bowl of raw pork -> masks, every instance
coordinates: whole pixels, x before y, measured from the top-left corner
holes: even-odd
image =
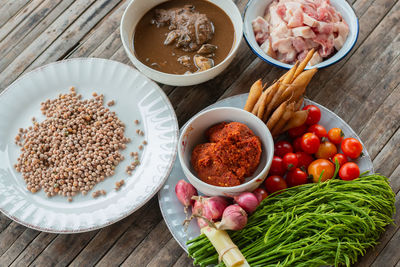
[[[354,46],[358,38],[359,28],[358,20],[351,6],[344,0],[318,0],[314,1],[300,0],[249,0],[244,13],[244,37],[252,51],[260,58],[270,64],[287,69],[291,68],[297,60],[302,61],[311,49],[315,50],[314,54],[306,68],[324,68],[338,62],[348,54]]]

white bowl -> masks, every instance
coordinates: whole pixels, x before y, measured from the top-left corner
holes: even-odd
[[[134,31],[137,24],[144,14],[154,7],[161,3],[166,2],[166,0],[133,0],[128,6],[122,17],[120,29],[121,37],[124,48],[129,58],[138,70],[139,69],[143,74],[156,81],[165,84],[177,86],[187,86],[201,83],[210,80],[222,72],[232,61],[239,47],[243,33],[243,24],[240,12],[235,4],[232,0],[207,0],[224,10],[231,20],[234,27],[235,37],[231,51],[221,63],[208,70],[196,73],[183,75],[169,74],[155,70],[147,66],[137,59],[134,52],[133,41]]]
[[[258,16],[264,16],[265,9],[273,0],[250,0],[247,5],[244,12],[244,36],[247,43],[251,49],[259,58],[272,65],[287,69],[289,69],[294,65],[287,64],[279,61],[267,55],[260,47],[256,41],[252,26],[252,21]],[[338,11],[349,26],[349,34],[342,48],[334,55],[328,59],[321,62],[321,63],[311,66],[307,66],[306,69],[315,68],[324,68],[336,63],[345,57],[351,50],[354,46],[357,40],[359,32],[359,25],[357,17],[352,8],[347,2],[346,0],[330,0],[331,5]]]
[[[209,196],[226,195],[234,195],[243,192],[250,192],[256,189],[263,182],[267,175],[270,168],[274,152],[274,144],[273,139],[265,123],[253,114],[242,109],[229,107],[216,108],[199,113],[190,120],[183,129],[181,133],[178,145],[178,153],[180,162],[185,175],[193,186],[202,193]],[[246,178],[244,183],[240,185],[231,187],[223,187],[211,185],[204,182],[195,175],[195,172],[191,165],[191,155],[193,150],[196,145],[207,142],[204,134],[207,129],[214,125],[223,121],[230,122],[234,121],[244,123],[259,137],[262,144],[262,152],[259,165],[253,176]]]

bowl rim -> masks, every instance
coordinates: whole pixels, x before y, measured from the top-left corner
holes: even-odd
[[[349,47],[347,51],[339,58],[337,60],[325,65],[320,66],[317,65],[320,64],[324,62],[318,63],[318,64],[314,66],[306,66],[305,69],[310,69],[314,67],[315,68],[322,69],[330,66],[341,61],[341,60],[347,56],[354,47],[357,42],[359,35],[360,28],[359,25],[359,21],[354,9],[347,1],[343,1],[345,5],[351,12],[355,19],[356,23],[356,31],[354,41]],[[270,61],[271,57],[266,54],[261,54],[257,52],[255,48],[251,45],[244,27],[243,28],[243,35],[246,42],[248,46],[254,54],[256,54],[258,58],[262,59],[263,61],[268,63],[274,66],[278,67],[282,69],[290,69],[293,65],[281,62],[281,64]],[[261,1],[259,0],[249,0],[246,5],[242,15],[243,23],[244,26],[246,13],[248,9],[248,7],[256,1]],[[290,66],[285,66],[288,65]]]
[[[220,9],[224,11],[231,21],[233,26],[234,30],[235,37],[233,42],[232,47],[227,56],[219,63],[213,67],[209,69],[204,71],[187,74],[173,74],[159,71],[149,67],[143,63],[137,58],[135,54],[131,52],[129,39],[130,33],[128,37],[124,33],[123,26],[126,19],[128,11],[138,1],[132,0],[125,9],[121,19],[120,26],[120,34],[122,43],[125,51],[128,55],[129,58],[136,67],[136,64],[140,65],[140,67],[152,72],[155,74],[160,75],[171,78],[182,79],[182,77],[187,78],[195,77],[205,75],[214,72],[218,68],[220,68],[227,63],[230,58],[234,57],[241,44],[241,40],[244,34],[243,27],[243,19],[237,21],[240,31],[236,33],[234,21],[231,17],[231,14],[227,12],[216,3],[211,4],[217,5]],[[229,0],[224,0],[227,2],[231,2],[235,8],[235,12],[242,18],[242,15],[237,5],[233,1]],[[135,31],[135,27],[131,34],[134,35]],[[153,8],[159,4],[156,5],[149,9],[149,10]],[[165,2],[169,0],[165,0]]]
[[[258,179],[260,179],[259,176],[264,174],[265,171],[269,169],[271,165],[274,152],[274,140],[270,131],[264,122],[257,117],[253,114],[243,109],[234,107],[217,107],[200,112],[187,121],[180,134],[178,141],[178,157],[182,168],[184,173],[189,173],[198,182],[202,185],[214,190],[223,191],[230,191],[239,189],[244,189]],[[271,143],[271,147],[268,146],[268,144],[262,144],[267,154],[266,165],[261,169],[260,173],[255,176],[250,180],[236,186],[225,187],[212,185],[207,183],[203,181],[194,174],[187,166],[183,160],[182,145],[183,144],[182,139],[186,131],[190,126],[192,122],[205,114],[217,110],[233,110],[245,113],[248,115],[251,120],[257,121],[257,124],[261,122],[261,126],[265,133],[267,140]],[[269,149],[271,153],[269,156]]]

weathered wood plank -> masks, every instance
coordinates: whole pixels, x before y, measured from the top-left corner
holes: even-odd
[[[382,174],[388,176],[397,168],[400,162],[400,127],[399,124],[396,131],[390,139],[379,153],[374,160],[374,166],[377,166],[376,171],[377,172]]]
[[[186,252],[183,252],[182,254],[173,266],[174,267],[182,267],[193,266],[193,260],[188,256]]]
[[[4,215],[4,214],[0,213],[0,232],[1,232],[13,221]]]
[[[15,222],[11,222],[0,234],[0,241],[1,239],[0,246],[0,255],[2,255],[13,243],[24,231],[27,228]]]
[[[97,266],[112,266],[121,264],[129,255],[141,242],[154,228],[162,219],[161,213],[157,204],[153,209],[148,211],[140,220],[133,222],[127,231],[121,236],[104,256],[97,264]]]
[[[82,0],[80,1],[76,1],[60,16],[49,26],[45,32],[44,32],[26,47],[22,49],[13,49],[4,57],[0,59],[0,88],[3,89],[20,75],[45,49],[60,35],[67,29],[69,25],[75,21],[93,2],[95,0]]]
[[[384,249],[377,257],[371,266],[375,267],[388,266],[394,266],[400,259],[399,247],[400,245],[400,230],[399,228],[390,241],[389,241]]]
[[[9,64],[30,45],[42,34],[46,31],[46,30],[55,20],[59,18],[64,11],[68,8],[74,8],[69,6],[75,1],[73,0],[64,0],[54,8],[48,15],[41,19],[39,23],[35,26],[30,27],[25,33],[21,33],[24,35],[18,42],[13,45],[11,50],[4,54],[0,59],[0,71],[4,70],[8,64]]]
[[[127,64],[131,66],[133,66],[125,52],[124,48],[125,47],[121,46],[120,47],[110,58],[110,59],[121,62],[122,63]]]
[[[97,48],[101,45],[106,44],[110,42],[110,40],[106,41],[117,29],[119,32],[119,27],[121,18],[124,11],[128,5],[129,1],[122,1],[117,7],[116,9],[111,12],[109,16],[101,21],[80,43],[76,50],[67,57],[85,57],[90,55]],[[121,42],[118,44],[121,46]],[[106,57],[104,54],[102,57]]]
[[[58,235],[43,251],[31,264],[31,266],[66,266],[86,245],[93,237],[96,233],[96,231],[86,232],[88,233],[76,234],[70,234]]]
[[[119,222],[100,230],[96,235],[85,247],[76,257],[71,263],[70,266],[92,266],[96,264],[110,249],[114,244],[125,232],[132,224],[136,223],[140,223],[143,218],[146,217],[149,210],[156,212],[158,204],[157,200],[154,198],[145,205],[145,206],[138,210],[138,211]]]
[[[178,244],[172,237],[168,242],[153,258],[149,263],[147,266],[150,267],[171,266],[175,263],[180,256],[182,251],[181,247]]]
[[[361,16],[359,15],[359,20],[360,30],[358,40],[355,46],[346,57],[339,62],[332,66],[322,70],[319,73],[313,80],[310,85],[308,89],[307,95],[312,99],[316,99],[315,97],[322,92],[329,90],[328,88],[325,88],[327,83],[331,80],[332,77],[337,76],[338,71],[342,69],[347,63],[347,62],[359,48],[364,46],[364,41],[371,33],[382,20],[392,7],[394,3],[392,0],[375,0],[373,5],[370,5],[368,9]],[[355,2],[355,11],[357,12],[359,5],[360,5],[366,2],[371,2],[368,0],[364,0]],[[344,77],[340,84],[344,83]],[[353,65],[352,71],[356,69]],[[332,87],[331,90],[335,90]],[[321,93],[324,95],[326,93]]]
[[[383,80],[390,84],[390,80],[385,80],[387,73],[393,72],[393,65],[399,64],[400,46],[400,35],[392,41],[384,50],[381,54],[377,54],[374,61],[371,63],[369,69],[366,69],[364,75],[354,74],[359,77],[352,82],[347,83],[343,89],[349,97],[341,97],[339,104],[335,107],[334,112],[340,116],[346,121],[349,121],[353,116],[358,114],[357,110],[350,107],[361,106],[367,102],[368,102],[368,95],[374,90],[380,90],[382,89],[375,87]],[[382,94],[391,93],[389,92],[382,92]]]
[[[13,1],[8,1],[5,5],[1,7],[0,12],[0,27],[2,26],[9,21],[9,19],[17,13],[26,5],[31,3],[32,1],[33,0],[28,1],[24,0],[11,0]]]
[[[0,26],[0,41],[4,41],[3,40],[6,36],[10,34],[11,31],[15,31],[15,28],[19,26],[22,22],[28,18],[30,18],[33,16],[32,12],[44,1],[42,0],[33,0],[28,4],[23,7],[23,9],[10,19],[7,23],[2,26]]]
[[[23,250],[23,251],[18,257],[11,265],[12,267],[21,266],[27,266],[32,263],[41,252],[46,248],[48,244],[52,242],[57,236],[56,234],[53,234],[42,232]]]
[[[364,143],[368,148],[368,152],[372,158],[375,158],[376,156],[382,148],[388,141],[392,137],[394,133],[400,125],[400,100],[400,85],[398,85],[396,89],[387,97],[385,101],[373,115],[365,126],[360,134],[360,136]],[[383,166],[377,166],[379,170]],[[396,161],[395,157],[392,161]]]
[[[379,244],[377,245],[373,248],[368,250],[365,255],[357,262],[356,266],[358,267],[371,266],[372,263],[385,248],[386,245],[392,238],[398,230],[399,228],[400,218],[400,214],[398,211],[394,216],[393,221],[394,219],[394,225],[389,225],[379,241]],[[400,210],[400,193],[397,193],[396,198],[396,210]],[[384,266],[389,266],[387,265],[381,265]]]
[[[0,54],[5,55],[9,53],[22,39],[30,33],[32,29],[36,27],[47,15],[51,13],[54,8],[61,2],[61,0],[53,1],[49,0],[41,3],[41,5],[34,10],[23,22],[19,23],[17,27],[0,42]],[[0,29],[0,34],[1,36],[2,29]]]
[[[369,68],[370,64],[390,43],[397,35],[399,30],[399,14],[398,10],[400,6],[399,1],[397,4],[391,8],[389,12],[379,23],[365,40],[362,46],[354,52],[354,53],[339,72],[330,78],[325,85],[319,87],[319,93],[314,98],[317,102],[324,103],[329,108],[334,109],[342,99],[342,95],[346,94],[347,87],[341,85],[352,85],[360,76],[362,77]],[[315,80],[311,83],[315,85]],[[369,11],[364,14],[368,15]],[[374,7],[374,4],[370,9]],[[313,87],[311,86],[311,92]]]
[[[357,132],[361,132],[361,131],[367,124],[370,119],[374,113],[378,108],[386,99],[398,84],[399,83],[398,74],[400,71],[400,62],[398,59],[397,62],[391,66],[390,71],[384,75],[384,78],[377,80],[381,80],[370,92],[366,99],[358,109],[354,116],[348,122],[351,127]],[[362,114],[362,116],[356,115],[358,114]]]
[[[25,68],[24,72],[26,72],[49,62],[55,61],[59,59],[74,47],[90,30],[93,27],[103,18],[107,15],[107,13],[115,7],[121,0],[98,0],[92,5],[81,15],[58,37],[55,40],[40,56],[35,59],[29,67]]]
[[[103,57],[108,58],[112,56],[119,48],[121,44],[120,33],[120,32],[119,28],[116,28],[103,43],[94,50],[90,55],[92,57]]]
[[[163,219],[158,224],[141,243],[137,247],[129,256],[123,263],[121,266],[123,267],[136,266],[145,266],[151,261],[154,256],[172,237],[172,236],[167,227]]]
[[[27,228],[26,229],[18,238],[0,258],[0,263],[1,263],[5,266],[9,266],[24,250],[40,233],[39,231]]]

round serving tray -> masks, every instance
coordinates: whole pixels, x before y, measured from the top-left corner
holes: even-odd
[[[183,249],[187,252],[186,242],[200,234],[200,229],[195,221],[191,222],[186,232],[182,223],[185,219],[186,216],[182,205],[175,196],[175,184],[181,179],[187,180],[183,172],[179,161],[177,160],[174,165],[170,175],[158,195],[160,208],[165,221],[170,231],[173,236]],[[347,123],[334,113],[328,109],[310,100],[305,99],[305,104],[312,104],[317,106],[320,108],[322,115],[319,123],[328,129],[335,127],[338,127],[342,129],[346,137],[352,137],[360,139]],[[245,104],[248,94],[241,94],[221,100],[211,105],[204,109],[205,110],[217,107],[234,107],[243,108]],[[363,156],[359,158],[356,162],[359,166],[361,172],[367,171],[374,172],[372,161],[363,144]]]

